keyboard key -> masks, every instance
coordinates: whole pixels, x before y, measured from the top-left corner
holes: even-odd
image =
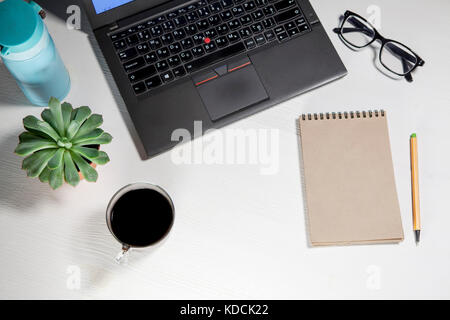
[[[245,10],[245,11],[250,12],[256,9],[256,5],[254,1],[250,1],[245,3],[244,2],[243,6]]]
[[[188,38],[184,39],[180,42],[183,48],[184,49],[188,49],[193,47],[194,45],[194,43],[191,38]]]
[[[218,2],[214,2],[216,3],[211,4],[209,7],[211,13],[216,13],[220,11],[221,11],[222,8],[220,3]]]
[[[216,41],[216,45],[220,48],[226,46],[228,43],[228,41],[225,36],[221,36],[223,37],[219,37]]]
[[[178,9],[178,11],[177,11],[179,15],[186,14],[188,12],[186,7]]]
[[[245,39],[251,36],[252,36],[252,30],[251,32],[250,28],[246,27],[246,28],[239,30],[240,35],[242,39]]]
[[[127,38],[127,43],[131,46],[136,44],[139,43],[139,39],[137,35],[133,35]]]
[[[240,5],[238,6],[236,6],[231,9],[232,12],[235,17],[238,17],[244,14],[244,8]]]
[[[258,7],[262,7],[267,5],[268,4],[268,0],[255,0],[255,2],[257,6]]]
[[[227,35],[227,40],[231,43],[238,41],[240,38],[239,34],[236,30],[235,32],[233,32]]]
[[[159,26],[158,25],[150,28],[150,32],[153,37],[157,37],[161,35],[162,35],[163,31],[163,29]]]
[[[136,82],[142,80],[151,76],[155,74],[156,73],[156,69],[155,66],[151,65],[136,71],[128,75],[130,81],[132,82]]]
[[[164,45],[165,44],[167,45],[173,42],[174,40],[173,36],[171,35],[173,34],[167,33],[169,34],[162,35],[160,38]]]
[[[144,82],[140,82],[140,83],[135,84],[132,86],[135,93],[136,94],[140,94],[146,91],[146,86]]]
[[[235,44],[221,50],[216,51],[213,53],[205,56],[190,63],[186,65],[186,68],[189,68],[188,72],[193,72],[202,68],[214,62],[218,62],[220,60],[230,57],[239,53],[245,50],[245,45],[241,42]]]
[[[119,40],[113,43],[113,44],[116,49],[125,49],[123,48],[127,47],[127,43],[123,40]]]
[[[262,10],[258,10],[252,13],[251,14],[253,19],[256,21],[260,20],[264,18],[264,14]]]
[[[299,15],[300,15],[300,9],[296,8],[294,8],[279,14],[273,17],[278,24],[295,17]]]
[[[221,19],[220,19],[219,15],[213,15],[215,16],[211,16],[207,19],[209,23],[211,26],[215,26],[221,23]]]
[[[173,71],[168,71],[166,72],[161,74],[161,76],[162,80],[166,83],[171,81],[174,80],[174,76],[172,72]]]
[[[286,30],[281,26],[279,26],[274,29],[275,34],[277,34],[277,35],[284,32]]]
[[[181,52],[182,49],[180,44],[179,43],[175,43],[168,46],[169,49],[172,54],[176,54],[180,52]]]
[[[201,44],[204,42],[204,35],[203,33],[199,33],[199,34],[194,35],[192,38],[194,42],[196,45]]]
[[[193,52],[194,57],[199,57],[205,54],[205,51],[203,47],[202,46],[198,46],[198,47],[192,49],[192,54]]]
[[[181,53],[180,52],[180,57],[183,62],[186,62],[192,60],[193,57],[191,52],[189,50]]]
[[[212,41],[209,43],[204,45],[204,50],[205,48],[206,53],[210,53],[216,50],[217,48],[217,47],[214,41]]]
[[[115,34],[114,34],[110,36],[110,39],[113,41],[119,40],[127,36],[127,33],[125,32],[120,32]]]
[[[136,27],[130,27],[126,32],[130,35],[136,33],[137,31]]]
[[[304,25],[300,25],[298,28],[300,32],[304,32],[310,30],[309,26],[306,24],[302,24]]]
[[[188,11],[189,12],[195,10],[197,8],[197,4],[193,3],[195,4],[192,4],[186,7],[186,8]]]
[[[138,36],[140,40],[141,41],[145,41],[150,40],[150,37],[151,39],[149,32],[147,30],[143,30],[145,31],[138,32]]]
[[[263,8],[263,11],[266,16],[271,16],[276,13],[275,7],[271,5],[270,6]]]
[[[173,73],[176,78],[178,78],[183,76],[187,73],[186,72],[183,66],[179,66],[181,67],[178,67],[174,69],[173,68]]]
[[[146,61],[148,64],[155,63],[158,59],[157,54],[155,52],[151,52],[151,53],[146,54],[144,57]]]
[[[224,11],[219,14],[220,16],[224,22],[229,20],[233,18],[232,12],[229,10],[225,10],[227,11]]]
[[[252,49],[256,47],[256,43],[253,38],[251,38],[245,41],[245,45],[248,50]]]
[[[217,37],[218,35],[215,29],[211,29],[206,31],[205,32],[204,34],[206,38],[208,38],[213,39]]]
[[[273,31],[271,30],[268,31],[264,33],[264,34],[266,38],[267,41],[269,42],[275,40],[275,35]]]
[[[178,12],[176,11],[172,11],[174,12],[171,12],[167,14],[167,19],[172,19],[178,16]]]
[[[263,19],[262,23],[265,29],[269,29],[276,24],[275,23],[275,22],[273,18],[269,18],[264,20]]]
[[[192,23],[198,20],[199,18],[198,14],[195,12],[191,12],[187,14],[186,17],[188,23]]]
[[[233,20],[228,22],[227,24],[230,29],[230,30],[234,30],[240,27],[240,22],[236,19]]]
[[[284,27],[286,30],[287,31],[291,29],[296,28],[296,24],[292,21],[287,23],[284,25]]]
[[[289,37],[287,32],[284,32],[277,34],[277,37],[280,42],[283,41],[287,40]]]
[[[208,8],[204,7],[205,8],[201,8],[197,10],[198,16],[201,18],[205,18],[209,16],[210,14],[210,12]]]
[[[283,0],[281,1],[276,3],[274,6],[275,7],[277,11],[281,11],[290,7],[294,5],[295,4],[295,0]]]
[[[233,0],[221,0],[220,2],[222,6],[224,9],[233,6]]]
[[[186,26],[185,29],[185,30],[188,35],[192,35],[196,33],[197,31],[197,29],[195,25],[188,25],[190,26]]]
[[[247,15],[242,16],[239,20],[242,25],[245,26],[251,24],[253,22],[251,17],[248,13]]]
[[[266,41],[264,36],[262,35],[258,35],[254,38],[255,40],[257,45],[261,45],[265,43]]]
[[[228,33],[229,29],[228,25],[227,24],[223,24],[219,26],[216,29],[219,35],[223,35],[227,33]]]
[[[209,26],[209,24],[207,20],[205,18],[204,20],[198,21],[196,24],[197,27],[199,31],[206,30]]]
[[[174,22],[176,27],[178,28],[183,26],[187,24],[187,19],[183,16],[179,17],[178,17],[173,20]]]
[[[138,69],[142,67],[146,64],[144,58],[140,57],[137,58],[132,60],[131,60],[123,64],[123,66],[126,72],[127,72]]]
[[[169,51],[165,46],[164,48],[158,49],[156,52],[159,58],[161,59],[165,58],[169,56]]]
[[[145,81],[145,85],[146,85],[148,89],[152,89],[157,87],[162,84],[161,80],[159,76],[155,76],[146,80]]]
[[[177,56],[173,56],[167,59],[167,60],[170,66],[173,67],[178,66],[181,62],[180,58]]]
[[[137,31],[139,31],[143,30],[147,28],[146,24],[141,24],[136,27]]]
[[[262,22],[259,22],[254,24],[251,26],[251,30],[252,28],[253,33],[259,33],[265,30],[264,29],[264,28],[262,24],[260,23]]]
[[[129,49],[128,49],[119,53],[119,56],[122,61],[125,61],[130,59],[136,56],[137,54],[137,50],[135,48],[131,48]]]
[[[165,22],[163,21],[167,21],[166,20],[165,16],[160,16],[155,19],[157,24],[160,23]]]
[[[162,61],[158,61],[155,65],[156,69],[160,72],[167,70],[169,67],[169,66],[166,60],[160,60]]]
[[[305,24],[306,24],[305,18],[301,17],[299,19],[298,17],[295,21],[295,22],[297,25],[298,26]]]
[[[151,48],[151,49],[155,50],[161,47],[162,45],[161,41],[157,38],[155,39],[153,39],[148,42]]]
[[[136,48],[141,55],[146,53],[150,51],[150,48],[148,44],[146,43],[142,43],[137,46],[136,47]]]
[[[161,25],[164,31],[167,32],[173,31],[175,28],[174,24],[170,21],[165,21],[167,22],[163,22]]]
[[[186,32],[182,29],[178,29],[173,32],[173,35],[176,40],[180,40],[185,38],[186,36]]]
[[[157,25],[156,20],[150,20],[146,22],[147,27],[151,27],[156,25],[156,23]]]
[[[294,29],[290,29],[287,31],[289,35],[290,36],[292,37],[300,34],[299,30],[296,28],[292,28]]]

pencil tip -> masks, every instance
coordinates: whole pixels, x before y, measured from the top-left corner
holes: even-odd
[[[417,245],[420,241],[420,235],[421,231],[419,230],[415,230],[415,237],[416,243]]]

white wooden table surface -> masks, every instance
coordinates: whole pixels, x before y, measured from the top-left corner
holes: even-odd
[[[105,117],[104,129],[114,136],[113,143],[105,147],[112,161],[99,169],[99,181],[94,184],[83,182],[75,189],[67,185],[55,192],[37,180],[29,179],[21,168],[21,159],[13,153],[22,126],[21,119],[30,114],[39,115],[42,109],[30,105],[0,62],[0,298],[69,298],[230,299],[265,298],[269,299],[334,298],[450,298],[450,142],[448,129],[450,121],[450,20],[450,2],[446,0],[421,1],[355,0],[335,1],[313,0],[312,3],[349,71],[346,78],[294,99],[228,127],[226,129],[279,129],[279,172],[274,175],[261,175],[259,165],[175,165],[168,152],[148,161],[142,161],[133,142],[134,134],[123,102],[102,57],[97,58],[98,46],[84,32],[67,30],[65,22],[50,14],[46,22],[72,77],[72,89],[67,99],[76,106],[87,105]],[[405,235],[404,243],[397,245],[310,248],[307,243],[295,119],[302,113],[369,109],[382,108],[387,109],[397,186]],[[121,186],[138,181],[150,182],[161,186],[169,192],[176,206],[176,220],[169,238],[159,248],[133,252],[128,265],[117,265],[113,260],[120,246],[109,233],[105,221],[105,209],[110,198]],[[414,83],[392,80],[379,72],[374,65],[374,51],[351,52],[331,31],[338,23],[338,18],[347,8],[367,16],[367,9],[379,8],[382,34],[407,44],[427,62],[416,74]],[[421,203],[423,224],[422,241],[416,248],[412,231],[408,134],[416,131],[419,138]]]

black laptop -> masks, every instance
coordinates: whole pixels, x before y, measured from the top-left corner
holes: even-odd
[[[152,157],[175,146],[180,141],[172,141],[172,133],[177,129],[188,129],[194,136],[194,121],[202,121],[203,130],[218,128],[267,108],[301,93],[346,75],[346,70],[325,32],[323,27],[308,0],[202,0],[198,1],[168,0],[83,0],[95,35],[114,77],[146,152],[147,157]]]

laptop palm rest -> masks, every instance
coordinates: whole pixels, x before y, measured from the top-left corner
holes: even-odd
[[[226,65],[204,74],[204,80],[194,79],[195,84],[205,106],[212,120],[215,121],[247,107],[251,106],[269,98],[269,97],[253,65],[248,62],[236,67],[229,69],[230,65]]]

